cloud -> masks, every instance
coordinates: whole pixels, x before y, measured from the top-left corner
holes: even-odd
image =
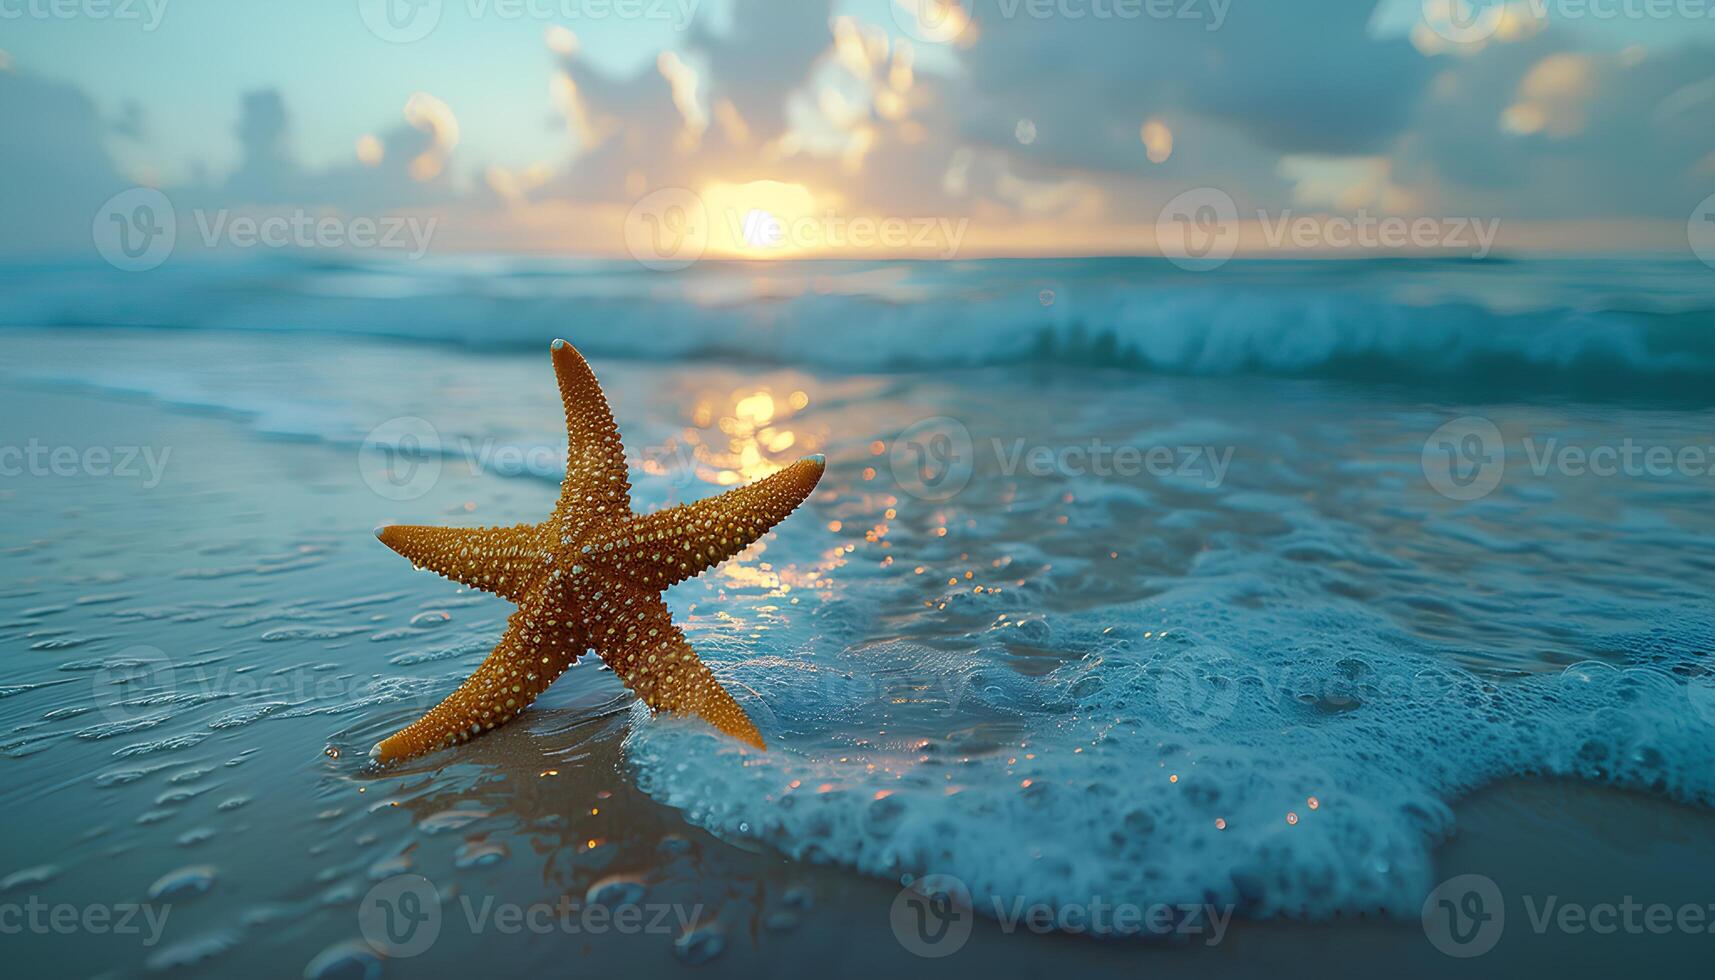
[[[730,31],[720,36],[708,31],[705,21],[696,21],[688,48],[705,59],[710,78],[718,82],[722,97],[730,101],[743,116],[752,133],[764,141],[778,136],[785,128],[786,95],[801,84],[830,43],[831,0],[733,0]]]
[[[1485,209],[1485,213],[1541,219],[1569,217],[1653,217],[1682,219],[1709,190],[1715,167],[1715,50],[1691,44],[1667,51],[1570,52],[1551,31],[1519,44],[1489,47],[1473,57],[1445,60],[1413,126],[1411,137],[1397,149],[1401,176],[1436,188],[1437,206]]]
[[[14,69],[0,68],[0,117],[7,121],[0,129],[0,178],[10,190],[0,196],[0,248],[30,254],[89,246],[91,225],[102,202],[129,183],[118,173],[103,141],[109,127],[100,117],[92,101],[77,88]]]
[[[520,168],[472,166],[451,101],[419,91],[390,123],[353,135],[348,160],[308,167],[296,143],[290,85],[236,93],[238,163],[226,174],[196,176],[166,190],[181,207],[326,209],[372,215],[413,208],[448,215],[437,245],[619,251],[617,225],[633,202],[659,187],[803,186],[813,204],[855,214],[969,217],[974,239],[1018,242],[1013,251],[1062,247],[1083,239],[1148,251],[1154,241],[1137,237],[1168,199],[1197,185],[1223,188],[1243,210],[1287,208],[1490,215],[1537,221],[1625,218],[1681,220],[1715,177],[1715,72],[1709,47],[1589,49],[1551,25],[1467,47],[1414,44],[1405,28],[1377,34],[1368,2],[1227,5],[1210,0],[1122,8],[1173,13],[1160,18],[1031,17],[1031,4],[984,0],[959,44],[926,46],[896,27],[833,14],[831,0],[736,0],[721,31],[698,22],[679,46],[627,77],[595,70],[571,30],[550,27],[541,57],[566,134],[565,157]],[[109,120],[74,86],[0,68],[0,178],[42,191],[0,200],[11,242],[87,244],[89,220],[104,198],[130,184],[108,152],[113,140],[127,140],[125,159],[148,158],[148,106],[126,101]],[[1099,9],[1062,2],[1051,10]]]
[[[977,6],[978,40],[955,51],[968,79],[964,97],[980,109],[966,129],[975,138],[1005,145],[1014,131],[1006,116],[1032,118],[1040,135],[1033,154],[1066,165],[1130,171],[1144,159],[1137,131],[1145,120],[1158,114],[1226,123],[1260,150],[1281,153],[1371,153],[1385,146],[1404,126],[1431,72],[1409,42],[1370,37],[1368,4],[1240,4],[1227,10],[1216,31],[1217,13],[1213,4],[1139,5],[1174,16],[1136,19],[1004,17],[997,6]]]

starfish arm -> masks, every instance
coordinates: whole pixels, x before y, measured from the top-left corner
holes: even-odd
[[[600,565],[625,579],[661,589],[695,576],[739,553],[786,517],[813,491],[825,469],[825,459],[819,455],[805,458],[764,479],[714,497],[640,517],[594,538],[587,553],[592,564]]]
[[[466,529],[403,525],[385,526],[375,531],[382,543],[410,560],[414,565],[470,587],[495,593],[515,602],[520,600],[544,568],[546,555],[539,541],[539,528],[527,523],[512,526]]]
[[[596,637],[593,645],[608,666],[653,710],[701,716],[718,730],[762,750],[767,747],[753,722],[697,655],[670,617],[670,612],[659,595],[629,586],[611,585],[605,591],[611,599],[603,616],[606,626]]]
[[[581,354],[563,339],[552,343],[552,359],[565,411],[567,427],[567,466],[560,497],[551,520],[563,538],[569,537],[598,520],[624,517],[630,513],[629,481],[623,445],[609,407],[596,378]]]
[[[560,575],[552,572],[531,589],[511,618],[499,643],[481,665],[460,687],[416,722],[377,744],[370,753],[371,760],[386,764],[432,752],[470,739],[516,717],[588,648],[566,613],[572,591]]]

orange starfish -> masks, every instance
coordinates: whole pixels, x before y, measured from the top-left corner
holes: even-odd
[[[374,746],[370,759],[386,764],[460,743],[513,719],[585,652],[592,648],[651,709],[702,716],[716,728],[762,750],[764,742],[748,716],[699,659],[672,620],[660,592],[737,554],[793,511],[812,492],[825,468],[824,456],[809,456],[762,480],[709,499],[647,515],[632,512],[624,450],[606,400],[585,359],[565,340],[554,340],[551,354],[568,420],[567,471],[554,512],[542,524],[470,529],[406,526],[378,527],[378,539],[414,563],[465,585],[499,594],[519,605],[499,643],[467,681],[421,719]]]

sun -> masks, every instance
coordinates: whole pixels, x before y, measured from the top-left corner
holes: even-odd
[[[752,249],[770,249],[778,247],[785,242],[785,229],[778,218],[766,210],[759,208],[753,208],[745,214],[741,228],[741,236],[744,243]]]
[[[743,183],[714,182],[705,186],[700,194],[709,215],[709,252],[744,258],[781,258],[824,250],[829,245],[820,216],[833,211],[832,202],[818,203],[816,196],[803,184],[770,180],[757,180]]]

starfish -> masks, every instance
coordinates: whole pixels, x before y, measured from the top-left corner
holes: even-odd
[[[369,758],[384,765],[462,743],[516,717],[584,653],[593,649],[651,709],[702,717],[720,731],[763,750],[766,745],[752,721],[697,656],[671,618],[661,592],[734,556],[791,513],[814,489],[826,467],[823,455],[808,456],[764,479],[713,498],[649,514],[633,513],[623,446],[604,395],[585,359],[566,341],[556,339],[550,349],[567,420],[567,471],[554,512],[542,523],[468,529],[397,525],[377,528],[378,539],[417,565],[467,586],[498,594],[518,605],[495,649],[459,688],[419,720],[374,746]]]

